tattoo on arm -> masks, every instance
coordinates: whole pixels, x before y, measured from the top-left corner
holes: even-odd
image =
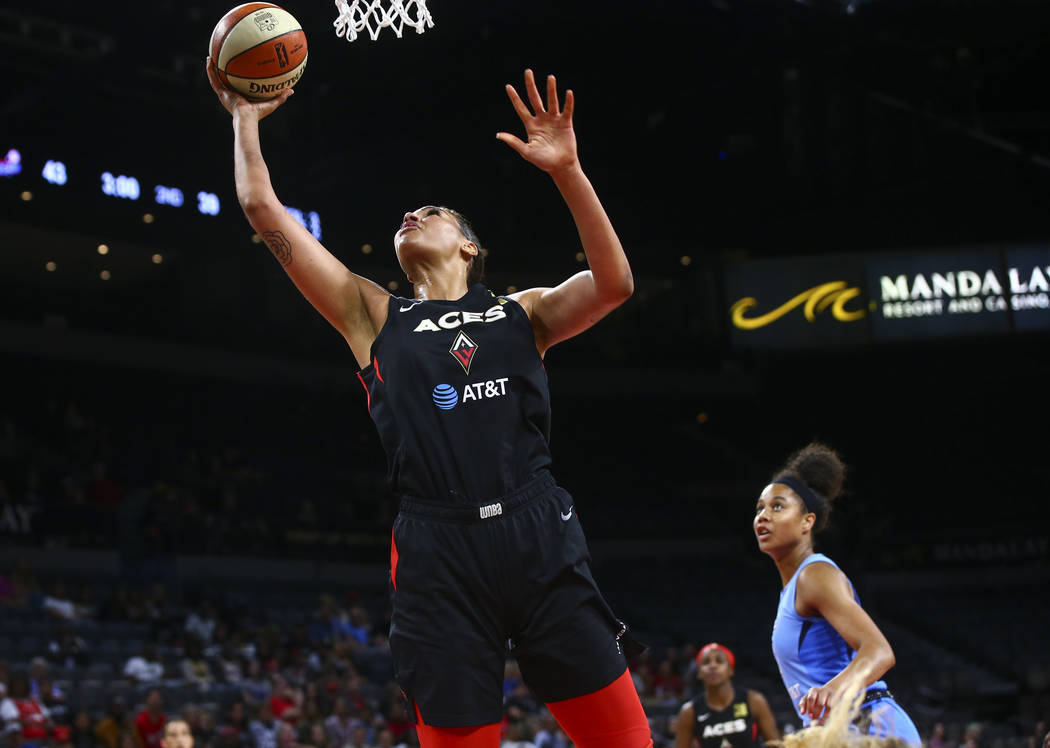
[[[278,231],[264,231],[263,238],[272,253],[282,266],[288,266],[292,261],[292,251],[291,244],[282,232]]]

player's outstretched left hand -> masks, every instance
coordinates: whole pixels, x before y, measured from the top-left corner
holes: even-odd
[[[532,108],[527,107],[512,84],[507,84],[506,89],[509,99],[525,127],[527,138],[526,142],[507,132],[499,132],[496,137],[517,151],[521,156],[541,169],[552,174],[577,164],[576,141],[572,124],[574,104],[573,91],[566,90],[564,108],[560,107],[555,75],[549,75],[547,79],[547,102],[545,106],[537,87],[532,69],[526,69],[525,74],[525,91]]]

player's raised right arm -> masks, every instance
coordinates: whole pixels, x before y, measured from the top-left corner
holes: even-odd
[[[377,284],[351,272],[288,213],[274,191],[261,149],[258,123],[288,99],[292,91],[287,91],[272,100],[253,102],[223,86],[216,75],[210,58],[207,64],[208,79],[224,107],[232,114],[234,131],[234,165],[237,196],[245,215],[292,280],[307,299],[346,339],[361,367],[368,365],[370,347],[385,320],[389,294]]]

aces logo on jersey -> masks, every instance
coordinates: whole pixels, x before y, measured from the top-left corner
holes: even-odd
[[[469,374],[470,366],[478,348],[477,344],[463,331],[459,331],[449,351],[449,352],[457,361],[463,369],[465,374]]]

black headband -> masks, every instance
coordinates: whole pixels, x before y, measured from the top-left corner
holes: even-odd
[[[807,510],[816,515],[815,528],[820,530],[829,513],[829,503],[826,497],[811,488],[802,480],[790,475],[780,475],[771,482],[783,484],[791,488],[798,494]]]

